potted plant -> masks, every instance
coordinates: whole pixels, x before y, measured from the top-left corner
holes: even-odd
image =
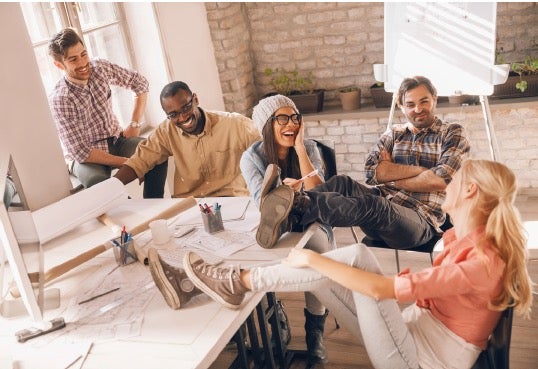
[[[361,89],[356,86],[346,86],[346,87],[339,89],[339,96],[343,110],[353,110],[360,109],[361,99]]]
[[[323,107],[324,90],[320,89],[314,89],[314,84],[312,80],[312,72],[310,72],[305,76],[301,75],[297,70],[289,71],[285,71],[279,68],[274,69],[266,68],[264,72],[266,76],[270,77],[270,83],[276,93],[287,96],[292,100],[293,100],[298,110],[302,113],[312,113],[321,111]]]
[[[529,80],[536,82],[538,75],[538,57],[534,58],[527,56],[524,62],[520,63],[511,63],[511,70],[518,74],[520,78],[519,82],[516,84],[516,88],[520,90],[523,94],[529,87]],[[533,75],[535,77],[529,77]],[[536,85],[536,83],[533,84]]]
[[[492,97],[501,98],[513,98],[534,96],[538,96],[538,57],[534,58],[527,56],[523,62],[515,62],[510,64],[510,72],[506,82],[500,85],[495,85]]]
[[[370,88],[370,92],[373,99],[374,104],[376,108],[384,108],[391,107],[392,101],[392,93],[386,92],[384,88],[384,82],[378,82],[373,84]]]

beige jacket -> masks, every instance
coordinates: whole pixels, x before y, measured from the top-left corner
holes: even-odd
[[[127,160],[125,164],[132,168],[139,178],[143,178],[146,173],[156,165],[165,161],[172,155],[175,166],[173,197],[185,197],[190,196],[199,197],[222,196],[250,196],[240,170],[239,161],[244,151],[253,143],[260,139],[259,133],[249,118],[237,113],[202,111],[206,117],[206,123],[204,131],[198,136],[188,135],[168,120],[161,123],[150,135],[146,141],[141,142],[133,156]]]

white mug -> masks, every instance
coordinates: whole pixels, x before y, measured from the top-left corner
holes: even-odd
[[[159,219],[153,221],[149,223],[149,228],[150,226],[153,242],[155,244],[164,244],[168,242],[170,238],[170,232],[168,228],[167,221],[163,219]]]

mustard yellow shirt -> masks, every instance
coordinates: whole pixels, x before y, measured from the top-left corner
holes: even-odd
[[[151,133],[147,139],[139,144],[133,156],[127,160],[125,164],[132,168],[139,178],[143,178],[145,174],[155,166],[167,160],[172,155],[175,165],[173,197],[250,196],[239,166],[239,162],[243,153],[251,144],[260,139],[259,133],[249,118],[237,113],[202,111],[206,119],[204,131],[198,135],[190,135],[184,132],[168,120],[164,121]]]

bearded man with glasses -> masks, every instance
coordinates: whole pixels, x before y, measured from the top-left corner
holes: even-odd
[[[175,81],[165,86],[161,92],[160,102],[167,119],[153,131],[145,142],[139,145],[135,153],[120,169],[115,176],[124,183],[128,183],[137,178],[143,178],[145,174],[155,166],[165,162],[172,156],[175,166],[173,197],[189,197],[250,196],[239,167],[239,161],[244,151],[261,137],[249,118],[237,113],[210,111],[200,108],[198,97],[185,82]]]

